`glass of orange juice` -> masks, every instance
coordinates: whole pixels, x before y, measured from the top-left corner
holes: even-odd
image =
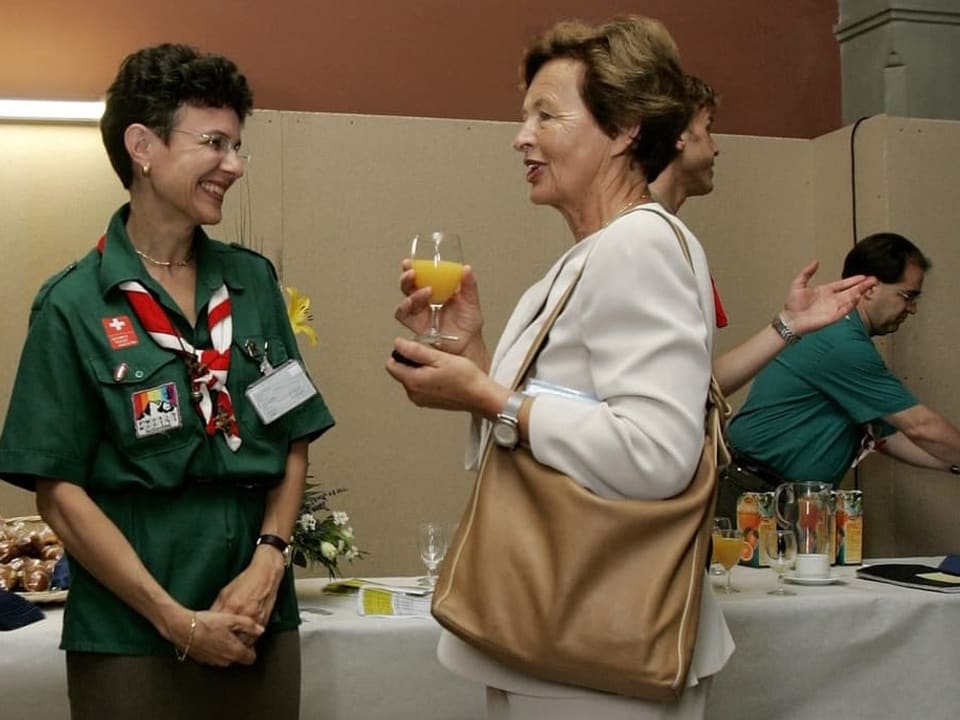
[[[737,564],[744,549],[744,541],[742,531],[738,529],[725,529],[716,531],[714,535],[715,551],[719,562],[724,568],[726,572],[726,581],[719,591],[728,594],[740,591],[731,585],[731,578],[732,568]]]
[[[418,289],[431,287],[430,303],[431,313],[429,330],[417,336],[417,340],[426,344],[435,345],[443,340],[456,341],[458,336],[441,333],[440,327],[440,313],[443,305],[458,291],[464,269],[463,252],[459,236],[455,233],[440,231],[430,231],[417,234],[413,239],[410,258],[415,275],[414,282]]]
[[[716,540],[719,535],[719,531],[732,529],[732,523],[729,517],[714,517],[713,527],[712,546],[712,554],[710,572],[710,576],[724,577],[725,571],[719,563],[718,554],[718,548]]]

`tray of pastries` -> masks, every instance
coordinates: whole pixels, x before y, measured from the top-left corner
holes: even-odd
[[[67,595],[67,590],[54,587],[54,570],[64,551],[61,542],[47,524],[38,516],[24,516],[4,519],[0,517],[0,589],[15,592],[32,602],[40,603],[63,602]]]

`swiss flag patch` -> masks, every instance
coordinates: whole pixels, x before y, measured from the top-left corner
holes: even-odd
[[[120,315],[101,319],[110,345],[114,349],[121,349],[137,345],[139,341],[133,326],[128,316],[124,315]]]

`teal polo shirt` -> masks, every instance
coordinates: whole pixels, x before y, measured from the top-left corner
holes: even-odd
[[[196,611],[210,607],[220,590],[249,564],[260,531],[267,491],[282,480],[291,442],[316,438],[334,424],[332,417],[319,394],[267,426],[262,423],[243,393],[261,375],[258,361],[245,348],[251,343],[266,349],[274,367],[300,356],[273,267],[264,257],[243,248],[213,241],[199,227],[195,234],[197,323],[192,328],[169,295],[147,274],[124,230],[130,207],[125,205],[111,218],[102,255],[95,249],[46,283],[36,296],[0,443],[0,477],[22,487],[33,489],[36,478],[60,479],[81,486],[128,539],[151,574],[181,604]],[[135,279],[154,294],[181,335],[195,347],[211,347],[205,307],[215,289],[225,283],[231,298],[233,333],[228,385],[243,443],[236,453],[228,448],[221,433],[210,437],[191,401],[189,374],[182,357],[158,346],[145,331],[118,284]],[[171,647],[146,620],[113,595],[71,558],[71,588],[66,607],[61,648],[70,650],[138,655],[171,652]],[[299,622],[292,571],[286,573],[268,631],[295,628]]]
[[[755,379],[745,404],[729,425],[727,439],[735,449],[771,467],[791,481],[817,481],[838,485],[860,449],[865,426],[873,424],[875,434],[881,438],[896,431],[881,419],[919,404],[917,399],[887,367],[873,343],[858,313],[854,311],[838,322],[804,337],[801,341],[783,350]]]

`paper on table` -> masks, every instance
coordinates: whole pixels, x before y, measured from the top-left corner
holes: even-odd
[[[360,586],[358,597],[358,614],[363,615],[411,616],[429,616],[432,597],[429,590],[425,595],[422,589],[417,589],[416,593],[408,593],[398,589],[371,584]]]
[[[922,573],[917,575],[917,577],[927,580],[955,585],[960,585],[960,576],[950,574],[942,572],[933,572],[929,573]]]
[[[352,594],[358,592],[363,586],[373,586],[396,592],[419,596],[423,596],[431,594],[431,589],[420,585],[410,583],[414,578],[383,578],[375,580],[362,578],[346,578],[328,583],[323,587],[323,592],[329,594]]]

